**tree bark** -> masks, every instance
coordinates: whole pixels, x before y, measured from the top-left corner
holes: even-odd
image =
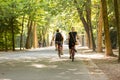
[[[46,31],[47,33],[47,29],[44,25],[43,27],[42,34],[42,46],[45,47],[47,46],[47,41],[46,43],[47,39],[46,38],[47,36]]]
[[[36,30],[36,23],[34,21],[33,30],[33,48],[37,48],[38,46],[38,42]]]
[[[118,21],[119,25],[117,30],[118,34],[117,32],[118,36],[118,42],[119,52],[119,56],[118,60],[120,63],[120,0],[116,0],[118,1],[118,8],[119,12],[118,10],[119,14],[118,12],[119,18],[119,23]]]
[[[103,51],[102,48],[102,29],[103,25],[102,12],[102,6],[100,4],[100,11],[99,16],[98,29],[97,34],[98,32],[97,36],[98,34],[97,39],[97,52],[102,52]]]
[[[8,42],[7,37],[7,30],[5,28],[5,34],[4,32],[5,36],[5,52],[6,50],[7,52],[8,48],[7,40]]]
[[[91,18],[91,0],[87,0],[86,9],[86,13],[87,23],[89,28],[90,38],[90,46],[93,50],[94,51],[95,51],[96,45],[95,46],[95,41],[93,35],[92,25]]]
[[[116,0],[118,1],[118,8],[119,12],[118,10],[119,14],[118,13],[119,17],[119,23],[118,21],[119,25],[117,30],[118,34],[117,32],[118,36],[118,42],[119,52],[119,56],[118,60],[120,63],[120,0]]]
[[[28,23],[27,27],[28,25],[28,30],[26,42],[26,49],[30,49],[31,47],[31,39],[32,27],[33,21],[29,20],[28,19]]]
[[[24,50],[23,45],[23,36],[24,26],[24,22],[25,14],[22,19],[22,28],[20,36],[20,51],[22,47]]]
[[[92,31],[91,17],[91,0],[87,0],[87,5],[85,5],[86,7],[86,14],[87,22],[85,19],[83,15],[83,11],[78,7],[80,6],[77,6],[78,4],[76,0],[74,0],[74,2],[76,6],[80,19],[82,22],[84,26],[85,32],[86,30],[87,35],[88,39],[87,37],[88,41],[88,47],[91,48],[91,45],[94,52],[96,47],[95,43]]]
[[[120,63],[120,4],[119,6],[120,2],[119,0],[114,0],[114,4],[115,12],[116,23],[117,29],[118,40],[118,44],[119,52],[118,60]]]
[[[76,6],[80,19],[82,22],[84,26],[84,28],[86,32],[88,39],[87,37],[88,41],[88,46],[90,49],[90,33],[89,32],[90,30],[88,25],[87,22],[83,16],[83,13],[79,7],[77,6],[78,4],[76,0],[74,0],[74,2]]]
[[[89,48],[92,48],[92,41],[91,37],[92,39],[91,32],[91,28],[90,30],[91,26],[91,0],[87,0],[85,7],[86,9],[86,21],[88,25],[89,29],[90,37],[90,42],[89,40],[90,44],[89,42]]]
[[[102,8],[102,12],[104,24],[104,28],[105,36],[105,47],[106,51],[105,52],[106,56],[113,56],[114,55],[112,50],[110,38],[109,31],[108,23],[108,19],[107,15],[108,17],[107,12],[107,7],[106,0],[101,0]]]
[[[12,50],[15,51],[15,40],[14,37],[15,39],[14,32],[14,27],[13,22],[14,24],[13,19],[14,19],[13,16],[10,20],[11,31],[12,35]]]

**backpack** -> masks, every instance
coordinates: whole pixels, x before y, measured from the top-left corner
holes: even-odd
[[[63,39],[63,37],[61,33],[59,32],[56,33],[56,37],[55,41],[62,41]]]

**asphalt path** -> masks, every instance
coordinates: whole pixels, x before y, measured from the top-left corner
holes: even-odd
[[[64,56],[63,54],[61,58],[58,57],[57,52],[54,47],[54,46],[50,47],[42,48],[28,50],[26,51],[5,52],[0,52],[0,80],[93,80],[93,78],[91,76],[89,71],[85,65],[80,57],[81,57],[81,54],[77,53],[76,53],[75,57],[75,61],[73,63],[69,58],[68,47],[66,46],[64,46],[64,51],[63,49]],[[103,77],[104,78],[94,79],[97,80],[108,80]],[[79,47],[78,45],[77,50]]]

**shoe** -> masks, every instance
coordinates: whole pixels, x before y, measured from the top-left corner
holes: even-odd
[[[71,59],[71,56],[68,58]]]

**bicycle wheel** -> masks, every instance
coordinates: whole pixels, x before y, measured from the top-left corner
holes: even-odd
[[[58,56],[60,59],[61,55],[61,48],[59,44],[58,46]]]
[[[72,47],[71,51],[71,55],[72,63],[74,60],[74,56],[75,54],[74,47]]]
[[[73,48],[71,52],[71,57],[72,61],[74,61],[74,57],[75,53]]]

